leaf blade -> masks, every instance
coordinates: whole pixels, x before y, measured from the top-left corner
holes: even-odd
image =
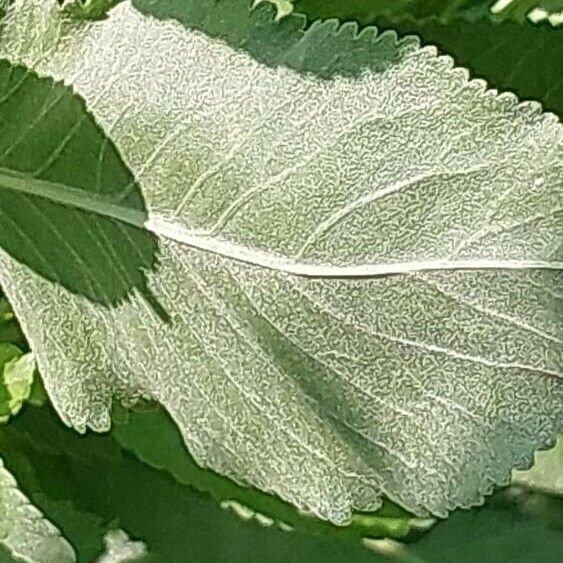
[[[29,272],[4,253],[0,275],[35,349],[49,392],[63,418],[79,428],[107,429],[112,398],[150,397],[162,403],[178,423],[195,460],[235,479],[272,492],[333,522],[346,523],[353,509],[376,510],[383,494],[416,513],[444,515],[454,507],[478,504],[496,483],[507,483],[511,467],[528,462],[534,449],[546,443],[561,425],[561,319],[559,312],[561,218],[556,209],[561,197],[561,126],[533,105],[518,106],[514,97],[490,93],[431,51],[387,39],[374,47],[384,64],[364,76],[327,81],[264,65],[179,25],[142,15],[123,2],[104,23],[64,22],[57,13],[38,18],[33,8],[44,4],[27,2],[4,32],[4,52],[46,75],[72,81],[141,183],[151,219],[162,217],[205,240],[299,260],[335,267],[426,257],[434,262],[455,252],[481,261],[488,256],[506,265],[514,258],[535,261],[529,270],[453,271],[359,279],[304,278],[247,264],[160,237],[160,266],[148,275],[150,287],[170,316],[169,322],[159,319],[136,294],[109,311]],[[336,122],[350,110],[352,127],[382,134],[375,162],[360,158],[361,134],[335,152]],[[307,164],[327,174],[291,177],[295,146]],[[20,28],[30,16],[44,43],[22,41]],[[421,95],[426,109],[437,103],[450,118],[441,123],[412,103]],[[323,196],[306,208],[286,208],[296,196],[313,192]],[[390,185],[373,191],[364,163],[375,175],[381,166]],[[141,68],[159,68],[166,79],[149,87]],[[211,52],[213,64],[185,71],[185,54],[204,62]],[[173,110],[161,104],[168,86],[186,94],[173,101]],[[353,122],[370,104],[391,113]],[[225,82],[229,88],[208,107],[201,100]],[[276,141],[295,137],[301,126],[307,133],[306,146]],[[450,153],[435,142],[449,129],[454,131]],[[74,77],[78,67],[95,69],[98,81]],[[48,313],[39,324],[33,309],[39,294]],[[472,165],[448,175],[443,169],[459,158]],[[62,313],[66,321],[55,334],[46,319]],[[323,37],[342,37],[330,25],[314,30]],[[224,161],[239,149],[245,157],[223,170]],[[338,166],[317,158],[327,146]],[[236,87],[249,96],[242,116]],[[268,190],[259,191],[262,171],[269,171]],[[381,200],[368,216],[352,213]],[[319,142],[320,154],[307,152],[310,138]],[[256,185],[247,190],[247,174],[258,174]],[[417,168],[422,153],[430,162],[427,170]],[[265,130],[269,119],[288,129]],[[553,272],[535,268],[537,261],[553,265]],[[121,63],[133,44],[137,58]],[[345,212],[345,230],[332,230]],[[407,178],[394,179],[396,170],[407,171]],[[204,157],[191,155],[202,142]],[[403,198],[389,208],[387,196]],[[51,55],[37,64],[37,51]],[[359,97],[363,87],[375,99]],[[306,245],[311,236],[324,244]],[[402,191],[405,182],[420,189]],[[61,32],[66,48],[57,50]],[[131,342],[119,350],[114,342]],[[349,26],[339,33],[354,36]],[[474,129],[486,136],[472,139]],[[488,154],[495,162],[479,162]]]

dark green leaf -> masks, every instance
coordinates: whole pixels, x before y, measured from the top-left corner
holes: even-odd
[[[384,561],[375,553],[336,539],[305,536],[297,529],[293,532],[283,532],[274,526],[263,527],[255,520],[246,522],[219,507],[215,500],[175,481],[169,473],[148,467],[121,450],[115,437],[94,435],[80,436],[63,426],[50,409],[29,408],[10,425],[0,428],[0,442],[8,467],[19,475],[23,490],[64,532],[78,551],[80,562],[91,563],[93,554],[101,548],[100,535],[112,527],[124,528],[130,536],[144,541],[154,563],[304,563],[375,563]],[[559,563],[563,542],[563,501],[512,487],[491,497],[484,507],[468,511],[458,511],[423,537],[408,545],[374,544],[376,550],[398,551],[407,557],[394,561],[433,563]],[[166,444],[163,448],[156,442],[152,460],[162,454],[169,463],[169,445],[178,446],[176,433],[165,423],[160,439]],[[161,417],[153,411],[148,411],[146,420]],[[123,425],[117,432],[121,442],[125,437]],[[128,437],[144,428],[140,424],[134,431],[127,431]]]
[[[0,219],[5,227],[0,230],[0,245],[22,264],[75,293],[108,306],[123,300],[135,287],[152,302],[144,276],[156,263],[156,242],[149,233],[115,221],[110,217],[78,210],[33,195],[33,187],[24,194],[14,186],[40,186],[55,191],[62,183],[71,189],[69,197],[88,198],[95,202],[109,193],[117,200],[125,202],[132,212],[145,216],[144,204],[138,185],[111,142],[102,132],[84,106],[83,101],[68,88],[47,78],[41,78],[25,69],[0,60]]]

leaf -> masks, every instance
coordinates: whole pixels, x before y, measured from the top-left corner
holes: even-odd
[[[486,9],[478,11],[474,2],[464,2],[456,6],[451,2],[440,2],[438,7],[422,1],[406,8],[398,9],[400,3],[376,2],[363,0],[346,2],[334,1],[300,0],[296,5],[297,10],[312,19],[338,18],[357,21],[363,26],[376,25],[382,29],[391,28],[404,35],[413,34],[419,35],[425,43],[437,45],[442,51],[451,55],[457,63],[470,69],[473,75],[485,79],[496,88],[513,91],[520,97],[541,101],[546,109],[563,116],[563,78],[558,69],[563,56],[563,43],[560,30],[556,31],[546,26],[523,25],[509,20],[493,21],[488,13],[489,2],[482,3]]]
[[[146,407],[132,410],[122,414],[114,413],[114,420],[118,420],[113,429],[113,435],[123,448],[132,452],[148,465],[169,472],[179,482],[211,495],[223,507],[231,510],[245,519],[252,519],[263,525],[278,527],[283,530],[295,530],[316,535],[329,535],[336,538],[348,538],[357,542],[366,537],[385,537],[402,538],[414,531],[420,532],[431,527],[435,521],[431,519],[417,519],[388,502],[374,514],[354,514],[350,526],[338,527],[299,512],[290,505],[271,495],[241,486],[208,470],[200,468],[185,449],[180,434],[172,422],[161,409]]]
[[[35,365],[35,361],[33,354],[29,353],[24,355],[19,348],[11,344],[0,342],[0,422],[6,422],[10,416],[17,414],[25,401],[29,399],[31,395],[34,381]]]
[[[111,528],[111,524],[97,515],[78,509],[71,500],[59,500],[50,498],[41,491],[35,490],[32,495],[35,506],[40,507],[42,512],[60,529],[63,535],[73,547],[76,553],[77,562],[93,563],[103,550],[103,537],[107,530]],[[64,468],[51,465],[48,469],[52,472],[58,470],[61,474],[65,474]],[[25,459],[26,462],[32,464],[37,463],[37,459]],[[60,563],[54,556],[48,563]]]
[[[48,392],[64,421],[79,429],[107,430],[112,396],[131,402],[142,396],[160,402],[176,422],[195,461],[241,483],[262,489],[336,524],[349,522],[353,510],[376,511],[383,495],[421,517],[473,505],[509,478],[511,467],[528,465],[534,448],[546,444],[563,424],[561,311],[563,130],[554,116],[542,115],[537,104],[518,105],[512,94],[497,96],[430,49],[369,30],[357,38],[354,27],[329,22],[303,30],[300,19],[289,16],[274,25],[271,6],[260,5],[249,17],[247,2],[224,2],[221,21],[200,2],[121,2],[103,22],[70,21],[46,0],[19,1],[5,20],[0,54],[13,64],[29,66],[44,82],[64,80],[78,94],[129,167],[145,201],[147,218],[116,201],[110,184],[99,198],[51,176],[47,185],[21,170],[1,174],[2,197],[34,197],[40,205],[61,207],[50,223],[58,227],[67,215],[102,216],[114,229],[125,223],[158,241],[158,261],[145,272],[148,289],[169,318],[157,315],[134,287],[109,306],[70,284],[48,279],[5,246],[0,256],[0,278],[36,354]],[[64,238],[87,258],[87,240],[76,228]],[[103,272],[90,268],[90,282],[121,263],[108,257]],[[343,44],[353,45],[348,58],[339,50]],[[259,62],[229,45],[259,55]],[[74,260],[75,275],[86,275]]]
[[[71,563],[75,561],[73,549],[61,535],[58,529],[47,520],[43,516],[18,489],[14,479],[0,460],[0,545],[20,561],[32,563]]]
[[[81,19],[96,20],[105,18],[107,13],[113,6],[121,0],[65,0],[64,7],[67,12],[73,16]]]
[[[49,407],[39,408],[28,408],[17,418],[0,430],[0,445],[7,465],[13,474],[17,475],[22,488],[31,500],[51,522],[55,523],[74,548],[79,562],[92,563],[105,552],[103,539],[116,528],[116,513],[101,517],[84,502],[90,492],[89,483],[94,481],[106,489],[103,494],[111,496],[112,492],[107,479],[93,479],[89,475],[99,475],[105,470],[112,471],[117,463],[122,463],[120,452],[114,448],[101,446],[96,440],[86,441],[77,435],[75,441],[65,439],[67,434],[75,433],[66,429],[60,421],[56,422]],[[81,457],[87,461],[86,472],[74,473],[75,464],[74,457]],[[45,563],[61,563],[54,557]],[[119,486],[125,486],[125,479]],[[96,489],[96,494],[100,495],[101,491]]]
[[[337,0],[295,0],[294,9],[300,13],[306,14],[313,20],[318,19],[337,18],[341,20],[355,20],[364,25],[372,23],[377,16],[385,15],[394,19],[410,19],[417,20],[432,17],[445,21],[461,16],[469,16],[477,14],[484,15],[489,13],[490,0],[396,0],[392,2],[388,0],[348,0],[344,2]]]
[[[81,101],[67,88],[48,79],[41,79],[22,67],[15,67],[2,60],[0,64],[0,79],[2,123],[2,135],[0,139],[0,174],[2,186],[26,184],[29,178],[33,178],[36,185],[48,189],[55,182],[63,183],[80,195],[88,195],[96,202],[108,188],[122,194],[129,213],[146,217],[139,188],[113,145],[87,113]],[[24,262],[42,276],[64,286],[71,291],[108,306],[122,299],[134,288],[145,293],[145,273],[141,268],[151,269],[154,263],[156,243],[151,235],[125,225],[118,225],[108,217],[83,213],[55,201],[49,201],[17,189],[11,190],[2,189],[0,196],[0,215],[7,228],[0,230],[0,245],[15,258]],[[113,258],[120,267],[106,268]]]
[[[78,435],[63,425],[49,407],[27,409],[10,424],[0,427],[1,446],[12,471],[21,476],[21,482],[32,499],[54,521],[58,524],[77,547],[80,561],[90,563],[96,558],[78,550],[89,532],[86,526],[79,535],[68,527],[73,521],[71,516],[50,511],[53,504],[71,503],[78,514],[97,513],[102,524],[92,527],[91,536],[98,539],[104,524],[112,520],[134,537],[144,539],[151,555],[160,563],[245,563],[249,562],[288,563],[375,563],[389,560],[356,545],[328,537],[304,536],[297,527],[293,532],[284,532],[274,526],[264,527],[253,521],[247,523],[223,510],[208,496],[175,482],[168,473],[147,466],[118,448],[115,434],[124,426],[115,426],[110,435]],[[505,562],[530,563],[530,553],[543,563],[559,563],[562,543],[563,504],[561,500],[532,492],[508,488],[487,499],[485,506],[468,511],[457,511],[415,542],[405,545],[408,554],[427,563],[443,563],[452,561],[494,563]],[[169,425],[161,439],[167,443],[175,440],[175,432],[171,438]],[[137,414],[150,417],[154,412]],[[29,472],[21,461],[27,460]]]
[[[528,19],[533,22],[545,20],[555,26],[561,23],[557,17],[554,20],[551,16],[563,11],[563,4],[562,0],[497,0],[490,8],[491,12],[496,16],[500,18],[511,18],[517,21],[525,21]]]
[[[276,14],[275,19],[278,20],[292,13],[294,8],[292,0],[254,0],[253,7],[255,7],[259,4],[263,2],[268,2],[275,6],[276,10]]]
[[[136,541],[131,541],[127,534],[122,530],[112,530],[106,534],[104,540],[106,545],[106,549],[104,553],[97,561],[97,563],[125,563],[135,561],[142,559],[146,560],[146,547],[142,542]]]
[[[398,21],[405,20],[418,21],[422,23],[425,19],[434,19],[444,23],[452,23],[457,19],[466,18],[470,20],[487,18],[491,20],[500,21],[512,20],[520,23],[530,23],[529,15],[533,9],[544,10],[546,14],[555,13],[563,9],[563,2],[559,0],[499,0],[495,2],[488,0],[396,0],[392,2],[388,0],[350,0],[343,2],[336,0],[295,0],[295,9],[302,13],[307,14],[313,19],[337,18],[343,20],[355,20],[364,24],[370,24],[379,16],[384,16],[389,19]]]
[[[98,541],[111,522],[122,528],[132,537],[143,539],[149,553],[148,561],[162,563],[245,563],[249,561],[276,563],[300,563],[307,560],[313,563],[377,563],[380,559],[362,547],[356,535],[353,543],[325,535],[321,537],[305,535],[297,530],[288,533],[275,526],[263,526],[256,521],[246,522],[224,509],[212,498],[177,482],[167,472],[159,471],[140,462],[121,448],[113,434],[80,436],[63,425],[50,407],[27,409],[10,424],[0,428],[1,446],[13,472],[20,475],[32,499],[57,522],[77,547],[80,561],[90,563],[96,559],[91,555],[93,546],[85,545],[87,539]],[[70,503],[78,515],[98,515],[97,527],[71,529],[73,522],[69,514],[51,513],[53,506]],[[169,441],[169,436],[163,436],[164,442]]]
[[[356,25],[351,24],[339,31],[337,21],[315,24],[306,29],[306,18],[301,15],[290,15],[276,22],[275,16],[277,12],[271,3],[260,3],[254,10],[249,11],[249,0],[211,0],[180,2],[173,0],[158,1],[152,0],[135,0],[131,3],[142,12],[165,20],[174,19],[191,29],[201,30],[211,37],[219,39],[236,49],[246,51],[258,61],[270,66],[284,65],[301,72],[311,72],[320,77],[328,78],[337,75],[355,76],[368,69],[380,72],[397,62],[410,47],[414,48],[418,44],[414,38],[405,38],[398,41],[395,32],[379,35],[373,29],[359,38]]]

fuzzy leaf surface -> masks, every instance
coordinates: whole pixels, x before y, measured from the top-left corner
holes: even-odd
[[[443,515],[458,506],[473,506],[498,483],[507,483],[512,467],[529,463],[534,448],[546,444],[563,424],[561,293],[562,267],[563,128],[554,116],[542,114],[537,104],[518,105],[516,97],[489,91],[432,49],[369,29],[357,37],[355,27],[329,22],[304,29],[298,16],[273,22],[273,8],[261,5],[252,14],[244,1],[221,2],[224,18],[216,21],[204,2],[122,2],[101,22],[72,21],[48,0],[19,0],[6,17],[0,49],[9,77],[28,72],[38,92],[47,80],[86,122],[109,138],[126,185],[103,181],[99,194],[77,180],[90,178],[87,160],[104,154],[99,144],[72,153],[74,172],[50,167],[48,180],[32,172],[67,155],[66,148],[84,139],[69,121],[58,120],[63,141],[48,154],[26,151],[26,169],[1,160],[0,194],[58,210],[41,228],[53,236],[73,219],[84,226],[58,238],[66,270],[49,275],[45,252],[21,252],[26,237],[3,231],[0,279],[37,357],[47,390],[62,418],[77,428],[108,429],[112,399],[154,398],[168,410],[198,464],[271,493],[334,523],[349,522],[353,510],[375,511],[384,495],[417,515]],[[45,94],[35,111],[17,109],[23,98],[16,94],[9,114],[0,105],[3,120],[15,115],[21,125],[0,135],[11,158],[22,151],[21,131],[33,130],[36,143],[41,137],[39,126],[52,110]],[[149,260],[137,257],[134,243],[122,244],[124,227],[147,243]],[[106,288],[121,277],[121,291],[105,298],[95,285],[104,275]],[[94,247],[93,222],[106,221],[104,248]],[[8,218],[29,208],[0,203]],[[349,61],[339,48],[353,44]]]

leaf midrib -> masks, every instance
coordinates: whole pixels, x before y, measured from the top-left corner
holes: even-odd
[[[229,260],[245,263],[257,267],[274,270],[301,277],[318,278],[369,278],[423,271],[451,270],[528,269],[563,270],[563,261],[470,259],[454,260],[443,259],[410,261],[391,263],[370,263],[347,266],[324,265],[291,260],[278,254],[269,253],[235,244],[226,240],[209,236],[205,231],[189,229],[177,223],[172,223],[164,216],[115,203],[109,198],[60,183],[43,180],[28,174],[0,167],[0,190],[5,189],[29,196],[41,198],[57,204],[96,214],[149,232],[160,238],[172,240],[197,250],[209,252]]]

